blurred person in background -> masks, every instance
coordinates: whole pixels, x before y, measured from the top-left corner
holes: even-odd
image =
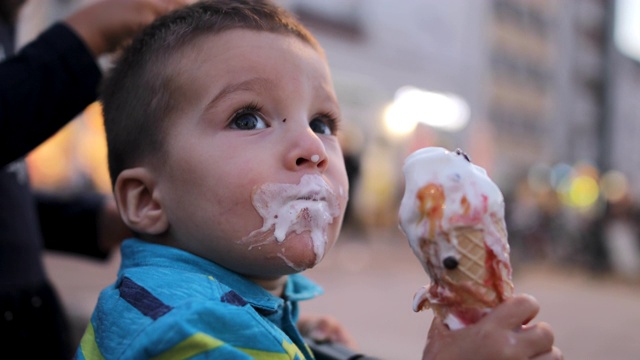
[[[596,221],[596,225],[600,233],[600,255],[605,269],[611,271],[616,275],[623,279],[634,281],[640,280],[640,250],[638,224],[636,220],[637,209],[631,196],[629,194],[619,199],[606,201],[605,208],[602,217]]]
[[[0,0],[0,117],[0,348],[3,354],[18,354],[26,358],[69,359],[75,346],[71,338],[66,316],[55,290],[47,277],[43,261],[44,248],[67,251],[104,259],[119,242],[129,234],[118,216],[113,199],[99,194],[89,194],[69,199],[52,196],[36,196],[31,189],[24,157],[71,120],[96,99],[98,86],[102,76],[97,60],[100,55],[112,52],[141,28],[156,18],[186,2],[178,0],[109,0],[97,2],[78,10],[63,21],[55,24],[15,54],[16,21],[25,0]]]

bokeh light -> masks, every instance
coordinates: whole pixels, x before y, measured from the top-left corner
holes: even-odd
[[[572,167],[568,164],[564,163],[558,163],[552,167],[549,175],[549,179],[551,186],[558,190],[567,180],[571,175],[573,171]]]
[[[572,205],[578,208],[586,209],[594,205],[598,199],[599,195],[599,187],[597,181],[593,178],[587,175],[579,175],[572,180],[569,189],[569,199]]]
[[[414,131],[418,123],[412,115],[411,109],[405,108],[394,102],[385,108],[384,119],[384,123],[387,133],[395,137],[401,137],[409,134]]]
[[[627,177],[623,173],[619,171],[612,170],[604,174],[600,180],[600,185],[603,197],[610,202],[617,202],[621,200],[626,197],[629,190],[629,186]]]
[[[469,107],[466,101],[458,96],[451,94],[432,92],[409,86],[404,86],[396,91],[393,103],[388,106],[384,115],[384,121],[387,132],[393,135],[402,135],[410,133],[414,130],[418,123],[422,123],[439,130],[451,132],[459,131],[465,127],[469,121],[470,113]]]

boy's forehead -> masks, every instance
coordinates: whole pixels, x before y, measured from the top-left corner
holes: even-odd
[[[204,49],[208,55],[213,54],[225,54],[232,50],[249,51],[254,50],[258,51],[266,47],[273,47],[295,49],[299,50],[297,53],[308,55],[312,53],[316,56],[326,61],[322,50],[290,33],[261,31],[252,29],[240,28],[231,28],[208,34],[203,34],[194,39],[193,43],[190,47],[198,53],[201,53]],[[259,53],[255,53],[254,56],[259,56]]]
[[[191,76],[200,77],[213,76],[241,78],[247,78],[254,72],[263,72],[263,78],[277,77],[278,72],[298,72],[308,77],[316,77],[323,82],[331,82],[328,64],[323,54],[311,45],[291,34],[283,33],[274,33],[245,29],[232,29],[214,34],[206,34],[198,39],[185,51],[176,52],[182,59],[182,67],[179,71],[185,73],[190,72]],[[265,85],[264,83],[244,85]]]
[[[274,33],[244,29],[230,29],[213,34],[204,34],[172,54],[174,61],[162,63],[173,86],[172,97],[179,100],[180,106],[183,110],[199,103],[211,108],[221,101],[240,93],[253,94],[266,94],[294,89],[308,89],[310,94],[319,101],[333,103],[337,102],[328,64],[324,55],[311,45],[291,34],[285,33]]]

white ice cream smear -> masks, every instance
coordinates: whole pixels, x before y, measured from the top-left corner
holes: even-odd
[[[311,157],[311,161],[315,163],[319,161],[320,157],[319,155],[314,155],[312,156]]]
[[[241,241],[251,243],[249,249],[274,241],[282,243],[288,234],[292,232],[299,234],[306,230],[310,232],[317,264],[323,257],[327,240],[327,228],[334,218],[340,215],[340,208],[338,199],[324,179],[318,175],[304,175],[298,184],[270,183],[262,185],[254,192],[252,200],[255,208],[263,219],[263,226],[248,235]],[[284,253],[279,254],[289,265],[294,267],[285,257]],[[273,230],[273,236],[269,235]]]

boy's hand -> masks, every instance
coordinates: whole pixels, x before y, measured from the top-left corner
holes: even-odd
[[[69,16],[65,21],[83,40],[95,57],[115,50],[137,32],[157,18],[181,6],[192,2],[192,0],[101,0],[83,8]]]
[[[318,342],[331,342],[340,344],[354,350],[357,349],[357,345],[355,341],[342,325],[338,321],[338,320],[330,316],[305,315],[301,315],[298,321],[297,326],[303,337],[308,337]]]
[[[477,360],[522,359],[551,360],[559,360],[563,359],[561,352],[553,346],[554,340],[554,335],[549,325],[543,322],[532,325],[527,325],[536,315],[539,310],[539,305],[533,297],[526,295],[516,295],[498,306],[477,323],[456,331],[452,331],[438,319],[434,319],[428,335],[427,342],[423,355],[423,359],[434,360],[463,359],[472,358]]]

